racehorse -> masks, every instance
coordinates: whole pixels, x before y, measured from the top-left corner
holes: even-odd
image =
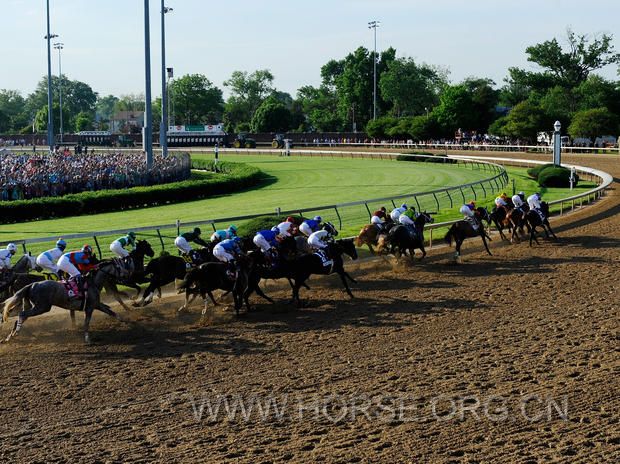
[[[380,226],[373,224],[369,224],[364,226],[355,240],[356,247],[362,247],[363,245],[367,245],[371,253],[376,253],[372,246],[378,244],[379,236],[388,234],[394,225],[394,223],[391,219]]]
[[[136,245],[136,248],[130,252],[128,258],[115,258],[99,262],[98,269],[109,277],[104,283],[104,287],[107,293],[113,295],[118,303],[126,310],[131,310],[122,300],[121,296],[130,297],[124,292],[118,290],[117,284],[121,284],[133,288],[137,290],[136,299],[139,295],[141,290],[138,284],[147,282],[144,273],[144,256],[154,257],[154,252],[150,244],[145,240],[139,240]]]
[[[430,213],[424,211],[417,216],[414,222],[415,232],[415,236],[412,236],[410,228],[404,225],[397,225],[391,229],[386,238],[380,241],[377,251],[380,253],[388,246],[390,247],[390,252],[395,253],[397,249],[397,255],[406,254],[408,250],[412,261],[415,255],[415,249],[421,249],[423,258],[427,255],[424,246],[423,230],[425,225],[434,221]]]
[[[504,228],[508,228],[508,232],[512,235],[512,230],[513,226],[510,220],[510,217],[515,207],[511,207],[512,203],[511,201],[507,206],[495,207],[489,215],[489,219],[495,226],[499,233],[502,240],[507,240],[507,238],[503,232]]]
[[[455,259],[460,258],[460,249],[463,241],[467,238],[480,236],[483,242],[485,248],[488,254],[492,256],[487,243],[487,238],[490,242],[492,240],[484,229],[482,222],[483,219],[489,224],[489,213],[487,209],[479,206],[476,210],[476,216],[478,224],[478,228],[474,229],[469,221],[465,220],[460,220],[452,225],[445,237],[446,243],[451,246],[454,239],[456,247]]]
[[[531,233],[531,229],[529,225],[526,220],[526,215],[529,210],[528,204],[525,204],[520,207],[512,210],[508,216],[508,220],[511,222],[512,228],[511,243],[513,243],[520,240],[518,232],[520,232],[523,236],[524,232],[524,228],[527,227],[528,233]]]
[[[36,275],[29,274],[29,270],[41,270],[36,264],[36,259],[28,253],[20,257],[13,267],[5,272],[4,278],[0,277],[0,301],[15,294],[20,289],[29,284],[37,281],[44,280],[44,277]]]
[[[144,270],[144,276],[149,276],[149,284],[145,290],[141,300],[132,304],[135,306],[144,306],[152,302],[155,290],[157,290],[160,298],[161,296],[161,287],[162,287],[175,281],[184,279],[187,271],[193,267],[183,257],[166,254],[157,258],[151,259]],[[212,253],[213,245],[208,248],[203,248],[196,250],[202,262],[211,262],[215,260]]]
[[[220,289],[233,293],[234,305],[237,317],[243,302],[242,296],[245,292],[248,286],[248,277],[252,264],[252,258],[248,255],[241,255],[236,258],[238,264],[235,278],[233,280],[228,273],[230,267],[228,263],[220,262],[211,262],[205,263],[196,268],[189,270],[185,276],[182,283],[176,289],[180,291],[185,291],[185,303],[178,309],[179,313],[187,308],[199,293],[203,299],[204,305],[202,312],[203,317],[206,314],[208,306],[206,297],[207,293],[214,305],[218,305],[217,304],[212,294],[213,290]],[[250,310],[249,303],[246,309]]]
[[[526,221],[530,229],[530,236],[529,245],[532,246],[532,242],[534,239],[538,245],[539,243],[535,231],[536,227],[542,227],[544,231],[547,238],[550,238],[549,233],[550,233],[556,241],[557,239],[555,234],[552,230],[548,220],[549,214],[549,208],[548,203],[543,201],[540,208],[543,214],[545,219],[543,221],[537,211],[531,210],[526,213]]]
[[[293,300],[299,307],[301,303],[299,297],[299,289],[312,274],[325,275],[329,275],[336,272],[340,277],[348,295],[352,298],[354,297],[349,287],[346,279],[348,278],[352,283],[357,283],[344,269],[344,264],[342,255],[346,254],[353,259],[357,259],[357,251],[354,244],[353,239],[340,239],[333,242],[329,242],[325,252],[320,251],[315,253],[302,256],[295,259],[288,263],[290,275],[293,281]]]
[[[90,344],[89,326],[93,311],[97,309],[122,322],[127,322],[105,304],[100,301],[100,294],[105,282],[109,278],[104,272],[92,271],[85,276],[85,291],[84,299],[70,298],[64,284],[56,281],[47,280],[30,284],[20,290],[4,303],[3,314],[3,322],[7,321],[10,313],[22,303],[22,310],[19,314],[12,330],[3,342],[7,342],[18,334],[27,318],[39,315],[50,311],[53,305],[73,311],[84,310],[85,314],[84,335],[86,344]]]

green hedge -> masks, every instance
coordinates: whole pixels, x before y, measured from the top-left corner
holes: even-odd
[[[457,160],[449,158],[444,154],[435,154],[428,152],[418,152],[414,151],[412,152],[405,152],[401,155],[397,156],[396,161],[418,162],[437,163],[453,164],[457,162]],[[419,156],[402,156],[405,155],[422,155],[425,157]]]
[[[570,178],[571,170],[563,167],[548,167],[540,172],[537,179],[540,187],[549,187],[570,188]],[[575,181],[574,186],[577,186],[580,177],[575,173]]]
[[[68,195],[61,197],[46,197],[37,199],[0,202],[0,223],[9,223],[117,211],[195,200],[252,187],[258,184],[263,177],[262,172],[257,168],[242,163],[218,162],[215,170],[213,161],[201,160],[193,160],[192,165],[193,169],[203,169],[217,172],[222,174],[204,179],[195,179],[146,187],[138,187],[119,190],[105,190]]]
[[[550,163],[552,164],[548,164],[540,165],[527,169],[527,173],[530,177],[534,179],[538,179],[540,172],[545,169],[550,167],[554,167],[554,164]]]

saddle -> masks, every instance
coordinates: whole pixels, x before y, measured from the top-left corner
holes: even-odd
[[[476,218],[474,217],[469,217],[465,218],[466,223],[467,222],[471,225],[474,231],[476,231],[479,229],[480,225],[480,224]]]
[[[195,250],[193,250],[189,253],[183,253],[181,256],[185,262],[186,263],[186,267],[188,270],[194,267],[196,267],[202,264],[202,258],[201,260],[199,253]]]
[[[64,286],[67,293],[69,299],[80,300],[84,299],[87,288],[87,284],[85,281],[81,286],[77,279],[71,279],[67,280],[60,281]]]
[[[409,234],[411,240],[416,240],[420,237],[418,237],[418,232],[415,226],[409,225],[404,226]]]
[[[333,265],[333,261],[328,255],[326,251],[322,250],[319,250],[314,253],[314,255],[319,257],[321,261],[323,267],[327,268],[331,268]]]
[[[226,275],[230,281],[234,281],[233,282],[237,279],[238,275],[238,268],[234,263],[230,262],[226,270]]]

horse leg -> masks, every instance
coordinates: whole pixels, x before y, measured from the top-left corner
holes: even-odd
[[[10,339],[17,335],[25,322],[29,317],[33,317],[51,311],[51,305],[41,306],[39,309],[36,305],[29,309],[25,309],[20,312],[12,330],[6,338],[1,343],[6,343],[10,341]]]
[[[539,242],[538,239],[536,235],[535,226],[531,226],[530,233],[530,237],[529,244],[530,248],[532,245],[532,241],[534,240],[538,246]]]
[[[72,329],[76,330],[76,321],[75,312],[74,310],[70,310],[70,315],[71,319]]]
[[[485,248],[488,254],[488,255],[492,256],[492,254],[489,249],[486,238],[488,237],[484,236],[487,234],[485,232],[481,237]]]
[[[178,313],[179,312],[186,310],[193,301],[197,296],[197,293],[192,293],[190,288],[186,288],[185,295],[185,301],[183,305],[178,309]]]
[[[347,275],[345,271],[342,269],[337,271],[339,275],[347,293],[350,297],[350,298],[354,298],[354,296],[351,291],[348,284],[346,279]],[[351,279],[350,275],[349,277],[348,275],[349,279]]]
[[[549,231],[555,240],[557,240],[557,237],[551,228],[550,224],[548,223],[550,222],[546,222],[546,225],[549,230]]]

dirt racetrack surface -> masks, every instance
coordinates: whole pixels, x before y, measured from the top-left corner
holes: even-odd
[[[265,291],[277,299],[277,305],[264,304],[253,296],[256,310],[239,320],[219,308],[206,321],[200,318],[200,303],[179,317],[175,313],[181,302],[176,295],[127,315],[136,323],[127,326],[97,314],[92,327],[95,344],[84,346],[81,331],[72,330],[66,311],[29,320],[17,339],[0,347],[0,462],[457,462],[528,463],[551,462],[620,462],[620,345],[619,330],[620,206],[618,157],[565,157],[567,161],[612,172],[616,181],[604,200],[551,223],[560,240],[535,246],[492,244],[493,257],[482,253],[477,244],[465,242],[463,264],[454,265],[445,250],[430,254],[427,262],[410,266],[379,262],[348,265],[359,284],[353,285],[354,301],[345,296],[337,276],[310,279],[311,290],[301,290],[307,306],[297,311],[286,303],[290,293],[281,285],[269,283]]]

